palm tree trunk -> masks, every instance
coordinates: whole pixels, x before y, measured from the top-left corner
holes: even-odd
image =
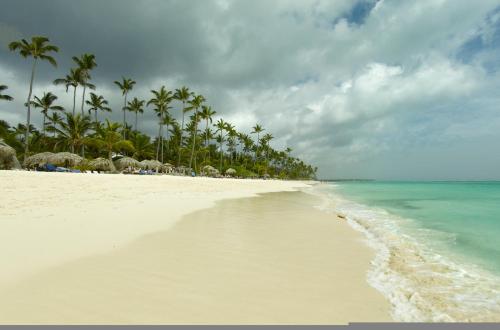
[[[164,159],[164,150],[163,139],[164,141],[163,136],[163,122],[162,122],[160,130],[160,134],[161,138],[160,136],[161,146],[161,161],[163,165]]]
[[[73,104],[73,106],[72,115],[75,116],[76,100],[76,92],[77,86],[74,86]]]
[[[138,129],[137,131],[138,121],[138,113],[136,110],[135,115],[135,130],[137,133]]]
[[[208,123],[209,119],[206,119],[206,130],[205,128],[206,134],[205,147],[208,148],[208,142],[209,138],[208,131]]]
[[[257,161],[258,155],[258,151],[260,146],[259,146],[260,144],[259,133],[257,133],[257,147],[255,151],[255,154],[253,164],[255,165]]]
[[[169,126],[167,123],[166,127],[167,135],[167,160],[170,153],[170,139]]]
[[[95,114],[95,126],[97,130],[98,125],[97,110],[98,109],[94,110]]]
[[[222,173],[222,159],[223,157],[222,142],[221,143],[220,141],[220,162],[219,171],[221,175]],[[221,135],[221,140],[222,141],[222,137]]]
[[[83,92],[82,97],[81,108],[82,118],[84,115],[84,104],[86,89],[86,85],[84,84]]]
[[[208,137],[209,139],[208,132],[208,123],[209,119],[207,117],[206,122],[206,130],[205,128],[206,134],[205,143],[205,147],[207,150],[207,151],[204,158],[204,161],[205,163],[208,155],[208,158],[210,158],[210,151],[208,147]]]
[[[160,122],[158,137],[157,145],[156,158],[157,162],[159,160],[159,156],[160,140],[161,128],[161,124]]]
[[[126,133],[125,135],[126,127],[126,111],[127,97],[127,93],[125,93],[124,101],[123,114],[123,138],[125,141]]]
[[[46,116],[47,118],[46,114],[43,114],[43,124],[42,131],[44,138],[46,134],[45,135],[46,120]]]
[[[86,84],[84,84],[83,87],[82,100],[81,105],[81,109],[82,119],[84,116],[84,104],[86,89]],[[85,157],[85,145],[82,144],[81,153],[82,151],[82,157]]]
[[[182,109],[183,115],[182,119],[181,132],[179,146],[178,154],[178,158],[177,167],[181,166],[180,165],[181,155],[181,151],[183,139],[184,121],[185,114],[184,109],[185,111],[185,101],[182,101],[183,105]]]
[[[191,168],[193,161],[194,154],[195,150],[196,141],[197,129],[197,123],[198,125],[197,119],[197,115],[198,113],[196,108],[195,110],[195,125],[194,130],[192,136],[193,138],[191,154],[189,165],[189,168]],[[195,170],[196,173],[196,167],[194,170]]]
[[[29,140],[31,112],[31,98],[32,94],[35,71],[37,60],[35,57],[33,64],[30,82],[30,85],[27,104],[27,122],[25,134],[25,157],[28,155],[29,151]]]

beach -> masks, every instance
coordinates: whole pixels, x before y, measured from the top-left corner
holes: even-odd
[[[310,183],[295,181],[219,179],[166,176],[140,176],[0,171],[0,187],[2,195],[0,212],[0,324],[305,324],[342,324],[367,321],[390,321],[390,305],[384,297],[365,280],[375,252],[367,246],[361,233],[354,230],[344,221],[314,207],[322,202],[317,197],[298,190],[309,188]]]

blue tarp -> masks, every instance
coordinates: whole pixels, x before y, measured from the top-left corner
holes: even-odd
[[[56,171],[57,167],[55,165],[51,164],[48,163],[41,167],[41,170],[44,171],[52,172]]]

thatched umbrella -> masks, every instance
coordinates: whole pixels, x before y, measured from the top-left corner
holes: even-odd
[[[49,159],[54,156],[54,153],[50,152],[43,152],[28,157],[25,159],[23,165],[27,168],[42,166],[48,163],[50,163]]]
[[[110,171],[112,172],[116,170],[114,165],[112,161],[106,158],[97,158],[89,162],[89,166],[92,170],[103,171]]]
[[[75,154],[67,152],[59,152],[61,153],[57,153],[52,156],[48,158],[48,162],[57,166],[73,167],[77,166],[81,164],[83,160],[83,158]]]
[[[233,176],[236,175],[237,171],[235,169],[231,168],[230,168],[226,170],[225,173],[227,175]]]
[[[140,164],[142,169],[149,170],[162,171],[163,169],[163,165],[160,161],[154,160],[143,160]]]
[[[14,149],[8,145],[1,139],[0,140],[0,169],[20,169],[21,167],[19,162],[17,159],[15,149]]]
[[[172,173],[172,172],[174,168],[174,166],[172,164],[168,163],[164,163],[163,165],[163,169],[165,173]]]
[[[209,165],[207,165],[202,168],[202,172],[204,175],[211,176],[218,176],[219,174],[219,170]]]
[[[114,161],[114,164],[117,170],[121,171],[127,168],[141,168],[141,163],[135,159],[128,157],[124,157]]]

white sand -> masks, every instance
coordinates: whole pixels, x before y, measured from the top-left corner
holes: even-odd
[[[146,234],[167,229],[184,215],[200,209],[211,207],[217,200],[253,196],[259,193],[293,190],[307,185],[300,182],[268,180],[246,180],[199,178],[167,176],[148,176],[54,173],[13,171],[0,171],[0,286],[13,280],[18,280],[32,273],[62,262],[97,253],[104,253],[117,249]]]
[[[324,324],[371,321],[390,321],[389,304],[380,293],[366,283],[366,274],[374,252],[362,243],[362,234],[351,229],[347,223],[314,208],[320,201],[317,197],[300,192],[284,193],[309,186],[300,182],[195,178],[160,176],[138,176],[83,174],[61,174],[0,171],[0,324]],[[253,198],[236,198],[277,191],[284,192]]]

